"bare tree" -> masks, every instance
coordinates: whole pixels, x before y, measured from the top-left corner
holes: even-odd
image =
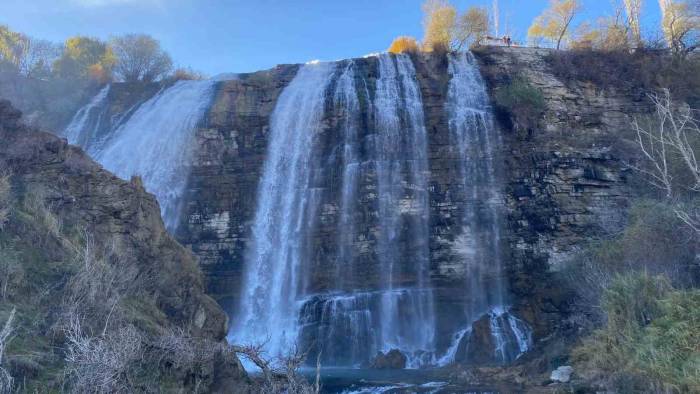
[[[109,335],[104,334],[97,337],[92,337],[83,332],[80,315],[73,315],[69,325],[65,329],[64,333],[68,341],[65,358],[66,366],[64,372],[73,392],[88,393],[98,392],[105,393],[128,391],[132,385],[130,383],[129,371],[133,364],[143,358],[143,337],[135,327],[128,325],[121,327]]]
[[[642,0],[624,0],[625,9],[627,14],[627,23],[631,37],[631,41],[638,47],[642,47],[641,31],[641,27],[640,23],[642,4]]]
[[[140,81],[149,82],[158,80],[166,76],[172,70],[172,61],[170,57],[161,47],[159,42],[148,35],[138,34],[128,34],[123,36],[112,39],[110,44],[113,52],[117,59],[114,71],[118,77],[128,82]]]
[[[61,54],[61,47],[49,41],[35,38],[23,35],[23,39],[20,41],[22,50],[22,56],[20,57],[18,66],[21,73],[29,77],[42,79],[50,76],[53,62],[59,58]]]
[[[10,342],[13,331],[12,326],[16,310],[13,308],[0,333],[0,393],[9,393],[12,391],[13,379],[7,370],[3,368],[3,362],[2,364],[5,349]]]
[[[700,9],[697,8],[700,2],[696,1],[694,7],[692,1],[668,0],[658,0],[662,14],[662,29],[668,45],[675,54],[684,55],[693,51],[700,45]]]
[[[675,212],[679,219],[692,228],[696,233],[700,234],[700,209],[695,202],[686,203],[688,195],[697,199],[700,188],[700,165],[698,161],[700,145],[700,124],[694,110],[686,105],[677,105],[672,101],[670,93],[666,90],[662,95],[649,95],[655,106],[656,112],[654,121],[651,126],[642,125],[636,118],[631,125],[636,132],[638,145],[645,159],[646,166],[634,167],[646,175],[651,184],[660,189],[665,193],[666,198],[673,202]],[[688,177],[684,183],[677,180],[683,176]]]
[[[302,376],[298,376],[298,370],[306,360],[306,354],[295,348],[292,353],[278,360],[272,360],[265,357],[264,347],[265,343],[253,345],[229,345],[225,343],[190,336],[182,329],[173,329],[157,339],[153,346],[158,349],[161,359],[167,359],[174,367],[186,370],[196,370],[206,363],[210,362],[220,355],[225,358],[243,357],[251,361],[261,370],[263,379],[262,385],[259,390],[265,394],[318,394],[320,390],[320,356],[317,362],[317,372],[315,384],[311,384]]]

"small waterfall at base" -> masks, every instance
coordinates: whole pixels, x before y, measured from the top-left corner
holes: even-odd
[[[179,204],[186,185],[194,130],[212,101],[214,81],[179,81],[139,106],[130,118],[116,129],[102,147],[95,149],[89,153],[108,170],[125,180],[135,175],[141,176],[147,191],[154,193],[160,203],[162,216],[167,229],[171,232],[175,230],[179,220]]]
[[[494,145],[500,141],[495,131],[485,86],[472,53],[449,54],[448,72],[451,76],[446,107],[452,146],[456,147],[460,164],[458,172],[460,192],[466,197],[462,219],[462,234],[457,237],[456,254],[462,258],[466,267],[467,287],[469,303],[466,310],[466,320],[470,326],[460,328],[446,355],[440,359],[440,364],[448,364],[459,358],[468,362],[469,354],[467,347],[473,340],[478,322],[485,317],[489,322],[488,327],[491,337],[492,354],[483,360],[503,364],[511,361],[529,348],[531,341],[528,326],[506,310],[506,292],[502,269],[500,222],[502,215],[502,200],[496,180]]]
[[[94,144],[96,139],[96,132],[102,119],[104,110],[103,105],[106,101],[111,85],[107,84],[91,100],[74,115],[71,121],[64,131],[63,136],[67,139],[70,144],[81,146],[85,151],[89,151]]]

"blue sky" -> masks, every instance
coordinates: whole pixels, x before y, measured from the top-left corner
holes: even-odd
[[[0,23],[33,36],[54,41],[62,41],[69,36],[80,34],[104,38],[130,32],[148,33],[157,38],[172,55],[177,65],[188,66],[211,75],[223,72],[244,72],[270,68],[277,64],[303,62],[315,59],[330,60],[359,56],[384,50],[397,35],[422,36],[420,0],[138,0],[0,0]],[[530,22],[547,6],[548,0],[499,0],[503,26],[507,17],[516,37],[524,37]],[[593,18],[611,12],[611,0],[583,0],[586,11],[582,18]],[[647,25],[655,25],[658,18],[658,0],[645,0],[644,19]],[[491,5],[492,0],[452,0],[460,10],[472,5]]]

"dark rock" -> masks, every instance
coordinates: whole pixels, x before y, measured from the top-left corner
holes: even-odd
[[[392,349],[385,354],[379,351],[371,362],[370,367],[374,369],[405,369],[407,362],[407,358],[400,350],[396,349]]]

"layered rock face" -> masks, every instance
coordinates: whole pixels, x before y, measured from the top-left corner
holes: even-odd
[[[652,109],[641,91],[602,89],[590,83],[579,81],[564,83],[555,76],[546,59],[551,50],[526,48],[491,48],[477,54],[482,66],[481,70],[492,92],[503,87],[515,76],[523,75],[545,96],[546,108],[536,130],[529,132],[512,130],[509,119],[501,119],[500,125],[504,139],[502,154],[505,163],[506,201],[509,213],[507,234],[510,256],[508,265],[510,288],[518,298],[520,315],[533,324],[536,336],[544,336],[566,316],[569,309],[567,294],[552,281],[552,276],[581,245],[594,238],[616,233],[624,224],[626,211],[632,197],[627,182],[630,169],[626,162],[634,159],[635,146],[628,138],[633,117],[651,113]]]
[[[602,91],[584,83],[569,87],[556,79],[544,61],[548,51],[515,48],[511,49],[489,49],[476,55],[491,92],[508,83],[509,77],[521,72],[543,93],[547,106],[540,128],[530,135],[513,131],[508,124],[497,119],[495,124],[502,139],[495,148],[498,187],[503,191],[502,203],[506,213],[501,243],[504,252],[503,263],[517,313],[535,328],[536,338],[547,334],[567,310],[566,297],[552,283],[551,274],[582,240],[614,230],[622,224],[628,198],[618,132],[627,129],[632,115],[649,111],[649,107],[628,92]],[[197,133],[197,158],[193,165],[183,217],[188,222],[177,236],[195,251],[209,276],[209,292],[231,311],[237,309],[247,246],[250,241],[259,183],[268,145],[270,116],[281,91],[295,75],[299,66],[282,66],[223,84],[204,125]],[[461,232],[460,217],[467,201],[456,189],[459,182],[458,153],[450,141],[448,118],[445,108],[450,78],[446,57],[413,57],[423,105],[428,140],[430,207],[430,277],[436,287],[435,300],[442,312],[437,317],[458,326],[465,325],[463,308],[469,301],[464,285],[468,279],[458,253]],[[323,291],[335,251],[340,198],[328,199],[321,206],[316,244],[318,252],[312,281],[319,291]],[[323,145],[342,152],[342,136],[337,126],[344,113],[327,113],[324,117]],[[343,165],[337,160],[324,163],[326,169],[320,186],[330,193],[340,193]],[[375,206],[360,197],[357,227],[370,230],[378,213]],[[376,59],[355,59],[356,68],[372,90],[377,71]],[[371,269],[355,270],[357,284],[371,283],[377,279]],[[438,332],[441,349],[449,345],[452,332]],[[358,255],[367,268],[376,263],[371,252]],[[357,248],[372,251],[372,238],[368,236]],[[362,132],[371,127],[363,124]]]

